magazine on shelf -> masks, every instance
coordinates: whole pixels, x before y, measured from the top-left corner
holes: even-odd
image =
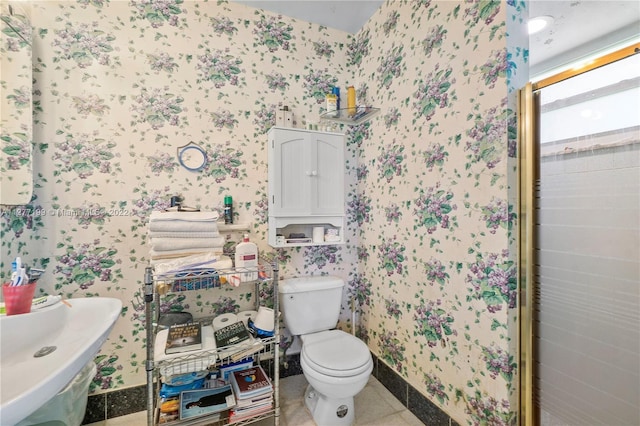
[[[230,375],[230,381],[237,400],[253,398],[273,391],[273,387],[270,380],[260,365],[243,370],[235,371]]]
[[[198,350],[202,349],[202,325],[198,322],[192,322],[183,324],[173,325],[169,326],[165,349],[165,354],[171,354],[190,351]]]
[[[239,321],[214,331],[214,335],[217,348],[222,348],[233,345],[252,339],[252,338],[243,321]]]
[[[249,368],[253,367],[253,358],[247,358],[240,361],[234,362],[220,366],[218,369],[218,377],[228,384],[230,381],[230,376],[233,371],[243,370]]]
[[[258,352],[262,351],[265,347],[265,344],[260,339],[254,340],[254,342],[247,346],[243,346],[240,350],[231,354],[229,358],[230,358],[232,362],[236,362],[244,359],[253,355]]]
[[[234,409],[230,410],[229,421],[230,423],[234,423],[243,420],[257,416],[257,415],[267,413],[273,409],[273,405],[268,405],[266,406],[256,407],[255,409],[247,410],[243,410],[237,411]]]
[[[210,389],[205,389],[186,391],[181,392],[180,397],[180,419],[187,419],[221,412],[229,409],[235,406],[235,399],[230,386],[227,385],[222,387]]]
[[[272,397],[273,393],[269,392],[252,398],[246,399],[236,399],[236,405],[234,408],[235,411],[240,411],[244,409],[248,409],[256,407],[260,407],[266,405],[272,405]]]

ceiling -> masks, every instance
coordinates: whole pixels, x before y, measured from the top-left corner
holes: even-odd
[[[530,74],[534,76],[590,54],[631,39],[637,39],[640,33],[640,2],[633,0],[616,1],[612,0],[533,0],[529,2],[530,17],[545,15],[553,16],[555,20],[551,26],[530,38]],[[311,22],[355,34],[362,27],[384,2],[383,0],[257,0],[235,0],[235,2],[289,16],[299,20]]]
[[[529,17],[533,17],[546,15],[554,17],[554,22],[546,29],[536,34],[530,36],[530,75],[534,75],[566,64],[568,60],[573,61],[632,39],[638,39],[640,34],[640,2],[633,0],[620,1],[608,0],[557,0],[553,1],[541,0],[530,1]]]
[[[234,0],[233,2],[267,10],[298,19],[345,31],[354,34],[358,32],[362,27],[384,2],[383,0],[276,0]]]

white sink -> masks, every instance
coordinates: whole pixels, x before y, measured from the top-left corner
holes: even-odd
[[[7,426],[16,424],[46,403],[67,385],[89,361],[93,359],[103,344],[121,312],[122,304],[120,300],[112,298],[92,297],[65,300],[71,307],[60,303],[26,314],[0,317],[0,400],[0,425]],[[34,356],[38,351],[46,352],[55,347],[52,352],[43,356]]]

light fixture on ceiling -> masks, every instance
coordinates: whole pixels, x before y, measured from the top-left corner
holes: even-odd
[[[554,18],[551,16],[544,15],[546,16],[540,16],[529,19],[528,24],[528,31],[529,35],[531,35],[540,32],[554,22]]]

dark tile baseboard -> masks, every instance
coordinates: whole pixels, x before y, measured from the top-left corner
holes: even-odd
[[[374,354],[372,354],[374,362],[374,367],[372,375],[380,382],[411,412],[421,421],[426,425],[433,426],[459,426],[459,424],[443,411],[429,400]]]
[[[146,404],[147,398],[146,385],[132,387],[94,395],[89,395],[84,419],[82,425],[102,421],[107,419],[126,415],[146,410]]]
[[[404,405],[425,424],[431,426],[459,426],[457,422],[452,419],[445,413],[376,356],[372,354],[374,365],[372,375],[379,381]],[[143,385],[89,396],[83,425],[146,410],[146,386]],[[280,378],[298,375],[302,374],[299,354],[290,354],[286,358],[287,368],[280,367]],[[261,363],[264,369],[269,372],[273,372],[273,360],[266,360]]]

